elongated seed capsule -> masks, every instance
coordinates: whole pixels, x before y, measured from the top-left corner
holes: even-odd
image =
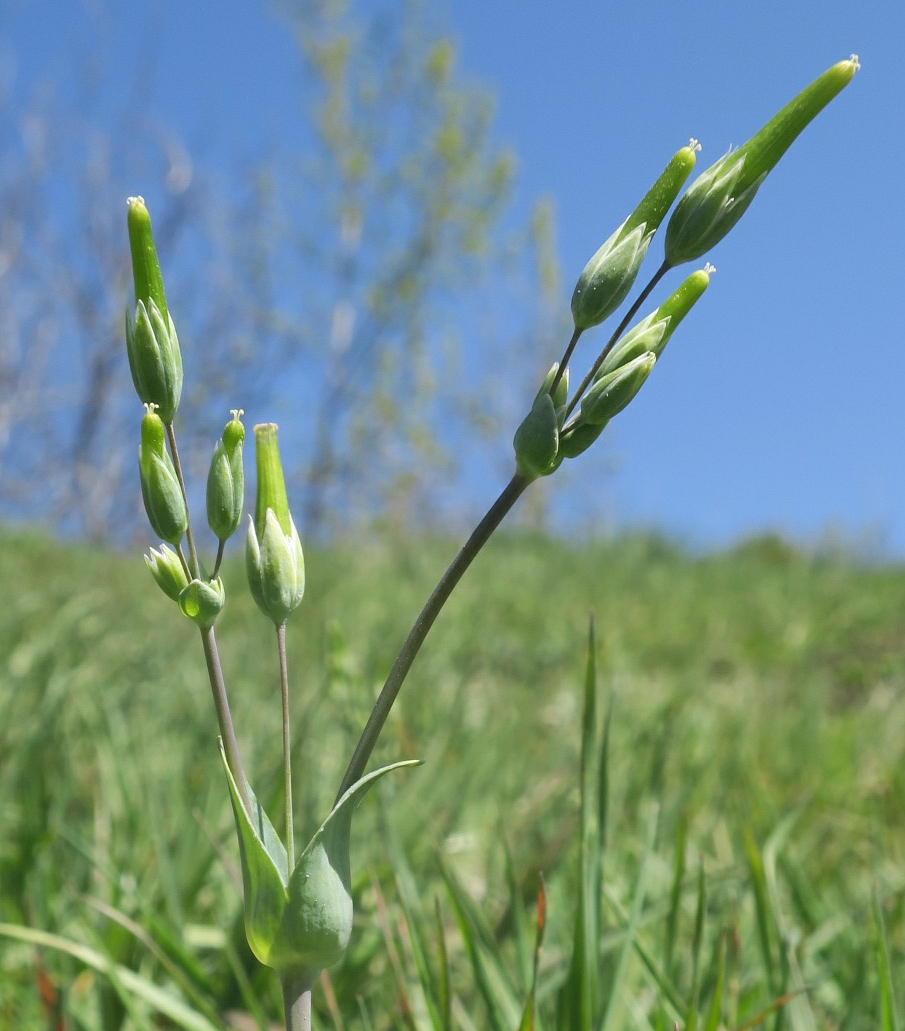
[[[575,328],[583,330],[602,323],[621,303],[631,289],[652,238],[694,166],[698,143],[693,139],[672,157],[664,170],[629,217],[602,245],[584,268],[574,290],[571,305]]]
[[[804,128],[852,79],[859,66],[857,55],[837,63],[816,79],[783,108],[741,147],[723,156],[699,176],[680,200],[667,226],[665,241],[665,260],[670,267],[698,258],[722,239],[735,225],[747,209],[764,179]]]
[[[168,316],[168,311],[161,272],[152,233],[150,214],[142,196],[128,198],[127,222],[132,264],[136,303],[141,300],[147,308],[150,300],[154,301],[166,324]]]

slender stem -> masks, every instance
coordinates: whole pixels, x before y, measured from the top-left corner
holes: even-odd
[[[664,261],[627,312],[611,336],[607,344],[593,364],[568,404],[564,417],[564,421],[568,418],[593,380],[603,362],[630,322],[634,318],[641,306],[661,279],[671,267]]]
[[[188,501],[186,489],[177,447],[175,433],[172,422],[168,422],[165,426],[175,472],[180,486],[185,506],[188,512]],[[186,539],[189,551],[189,559],[191,576],[200,579],[200,567],[194,541],[190,518],[186,530]]]
[[[212,575],[212,579],[216,579],[222,563],[226,543],[225,539],[219,539],[218,548]]]
[[[291,738],[289,714],[289,692],[285,637],[286,624],[284,622],[276,627],[279,656],[282,710],[283,751],[285,808],[286,845],[289,871],[294,870],[294,840],[291,765]]]
[[[314,978],[310,975],[305,974],[295,977],[286,974],[281,979],[284,1003],[286,1031],[311,1031],[311,990]]]
[[[213,627],[201,629],[201,636],[220,733],[228,765],[239,790],[244,805],[250,819],[254,819],[240,758],[238,746],[230,711]]]
[[[574,349],[583,331],[584,330],[576,327],[560,362],[549,391],[550,395],[553,396],[557,387],[565,372]]]
[[[531,481],[517,473],[507,485],[450,564],[422,609],[399,652],[355,749],[337,795],[337,801],[361,776],[403,683],[429,631],[446,601],[466,570]]]

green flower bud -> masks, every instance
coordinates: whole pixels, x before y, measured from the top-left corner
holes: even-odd
[[[560,444],[560,455],[564,458],[574,458],[584,452],[598,439],[606,425],[606,422],[594,425],[584,422],[580,414],[577,419],[572,421],[563,431]]]
[[[232,420],[226,424],[221,439],[216,443],[208,475],[206,499],[208,523],[213,533],[222,541],[228,539],[237,529],[240,521],[244,502],[244,481],[243,448],[245,432],[239,417],[243,414],[242,409],[234,409]]]
[[[178,555],[165,544],[158,549],[151,548],[149,555],[145,555],[145,561],[154,579],[166,595],[174,601],[178,602],[180,594],[188,585],[188,579]]]
[[[604,360],[595,376],[595,382],[643,354],[651,352],[659,359],[672,334],[709,285],[710,275],[716,270],[708,263],[705,268],[694,272],[653,312],[644,318],[622,336]]]
[[[652,370],[657,359],[654,353],[648,352],[628,362],[595,382],[582,399],[581,406],[581,422],[592,425],[603,425],[627,406],[636,395]]]
[[[183,589],[178,598],[180,608],[184,615],[204,629],[212,627],[225,603],[225,592],[221,578],[208,581],[194,579]]]
[[[544,474],[556,459],[559,441],[559,426],[553,400],[548,393],[540,391],[528,415],[517,429],[513,441],[517,470],[520,475],[530,481]]]
[[[181,395],[183,371],[180,347],[173,322],[168,312],[147,210],[141,198],[129,198],[128,223],[136,297],[134,322],[126,312],[126,338],[129,363],[135,389],[143,403],[156,405],[164,422],[170,423],[175,415]]]
[[[246,548],[246,569],[251,592],[258,606],[278,626],[283,624],[291,613],[300,603],[304,594],[305,576],[304,560],[300,540],[290,514],[277,438],[277,426],[271,423],[254,426],[256,458],[257,489],[254,521],[250,517]]]
[[[602,322],[620,305],[630,290],[654,234],[694,166],[698,142],[693,140],[675,154],[662,173],[631,215],[598,250],[585,267],[574,290],[571,306],[576,329],[584,330]]]
[[[726,154],[699,176],[679,202],[668,224],[665,241],[666,263],[671,267],[699,257],[718,242],[733,228],[752,201],[759,186],[807,124],[850,82],[859,66],[855,55],[848,60],[837,63],[802,91],[739,149]]]
[[[142,496],[151,527],[162,540],[177,546],[188,526],[188,516],[184,498],[172,461],[164,443],[165,428],[160,416],[155,413],[153,405],[147,405],[148,410],[141,423],[141,442],[139,450],[139,467]]]

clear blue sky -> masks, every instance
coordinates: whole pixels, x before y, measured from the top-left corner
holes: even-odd
[[[488,85],[497,95],[497,135],[518,153],[517,207],[524,213],[539,195],[555,202],[564,305],[587,258],[627,214],[673,151],[694,135],[703,143],[699,170],[746,138],[804,85],[834,62],[857,52],[863,67],[851,85],[805,132],[763,187],[741,224],[709,257],[719,270],[706,297],[675,337],[642,394],[610,427],[601,455],[548,485],[558,511],[603,525],[652,525],[697,545],[722,545],[751,533],[775,530],[809,541],[834,528],[850,538],[877,534],[889,552],[905,556],[905,404],[903,203],[905,5],[899,0],[859,3],[765,0],[757,4],[500,0],[448,0],[445,21],[460,43],[460,70]],[[161,116],[216,155],[240,141],[247,154],[296,113],[294,52],[284,30],[254,2],[201,0],[152,4],[7,0],[0,5],[0,59],[17,52],[22,73],[62,65],[71,49],[93,43],[93,6],[111,10],[118,31],[135,15],[142,26],[156,23],[166,41],[153,101]],[[654,241],[651,270],[662,254]]]

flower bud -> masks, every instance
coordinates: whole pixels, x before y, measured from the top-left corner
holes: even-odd
[[[643,354],[651,352],[659,359],[672,334],[709,285],[710,275],[716,270],[708,263],[705,268],[694,272],[653,312],[644,318],[621,337],[604,360],[595,377],[595,382]]]
[[[212,627],[225,603],[225,592],[221,578],[205,581],[194,579],[183,589],[178,598],[178,603],[183,614],[205,630]]]
[[[180,401],[183,378],[181,354],[174,324],[168,312],[147,209],[141,198],[129,198],[128,224],[136,299],[134,322],[126,312],[126,338],[128,359],[135,389],[142,403],[156,405],[163,422],[171,423]]]
[[[855,55],[848,60],[837,63],[802,91],[749,140],[737,150],[726,154],[699,176],[679,202],[668,224],[665,241],[666,263],[671,267],[699,257],[718,242],[732,229],[749,205],[761,183],[803,129],[851,80],[859,66]]]
[[[654,353],[648,352],[628,362],[595,382],[582,399],[581,406],[581,421],[590,425],[603,425],[627,406],[636,395],[652,370],[657,359]]]
[[[290,514],[277,441],[277,428],[275,424],[255,425],[257,487],[255,519],[250,518],[246,546],[246,569],[251,592],[258,606],[279,627],[302,601],[305,584],[304,560],[300,540]]]
[[[576,329],[583,330],[601,323],[620,305],[630,290],[654,234],[694,166],[697,142],[693,140],[677,152],[632,214],[598,250],[585,267],[574,290],[571,308]]]
[[[556,459],[559,440],[559,427],[553,400],[548,393],[540,391],[529,413],[518,428],[513,439],[517,470],[520,475],[530,481],[544,474]]]
[[[145,561],[153,577],[164,593],[173,600],[178,602],[180,594],[188,585],[188,579],[178,555],[165,544],[158,549],[151,548],[149,554],[145,556]]]
[[[564,458],[575,458],[586,450],[598,439],[606,425],[606,422],[594,425],[584,422],[580,414],[578,418],[572,421],[563,431],[560,443],[560,455]]]
[[[226,424],[221,439],[216,443],[208,475],[206,496],[208,524],[213,532],[221,542],[227,540],[237,529],[240,521],[244,502],[244,481],[243,448],[245,432],[239,417],[243,414],[241,409],[234,409],[232,420]]]
[[[165,426],[152,405],[148,405],[148,410],[141,423],[141,442],[139,450],[139,467],[142,496],[151,527],[162,540],[177,546],[188,526],[188,516],[184,498],[172,461],[164,443]]]

